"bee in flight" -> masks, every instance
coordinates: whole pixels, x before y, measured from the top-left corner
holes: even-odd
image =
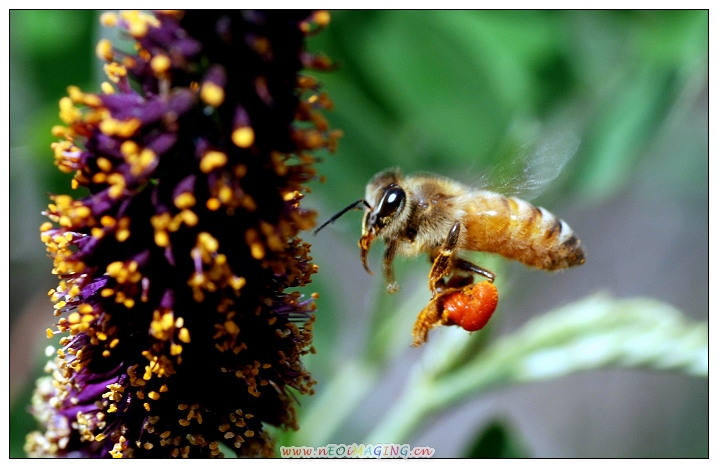
[[[379,172],[369,181],[364,198],[354,202],[315,230],[315,234],[348,211],[357,208],[366,208],[359,245],[364,268],[370,273],[367,263],[367,255],[373,241],[380,237],[386,244],[383,260],[383,268],[390,293],[398,289],[394,278],[393,261],[396,255],[412,256],[427,253],[432,264],[428,285],[434,299],[441,290],[441,279],[454,273],[465,272],[482,276],[493,282],[495,274],[461,257],[458,253],[463,250],[495,253],[531,266],[546,270],[557,270],[583,264],[585,260],[583,248],[580,241],[568,224],[550,212],[521,199],[486,190],[472,188],[454,180],[429,174],[403,175],[397,168]],[[578,147],[578,139],[571,135],[539,146],[530,156],[518,159],[514,164],[521,166],[525,191],[535,196],[549,182],[554,179]]]

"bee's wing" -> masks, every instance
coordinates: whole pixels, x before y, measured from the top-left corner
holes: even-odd
[[[580,143],[578,136],[572,132],[561,132],[538,137],[521,147],[510,161],[500,164],[489,171],[481,177],[481,181],[484,186],[506,196],[518,196],[526,200],[530,200],[541,194],[560,173],[566,164],[576,152]]]

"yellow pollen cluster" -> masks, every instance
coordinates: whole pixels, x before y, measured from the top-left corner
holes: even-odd
[[[170,354],[174,356],[180,355],[182,351],[182,345],[178,342],[187,343],[191,342],[189,330],[184,326],[184,320],[181,316],[175,319],[173,310],[155,310],[153,313],[153,319],[150,326],[150,334],[155,338],[162,341],[170,341]]]
[[[128,138],[134,135],[141,126],[142,124],[140,120],[136,118],[132,118],[122,121],[113,118],[108,116],[100,122],[99,127],[101,132],[108,136],[118,136],[124,138]]]
[[[189,209],[195,205],[196,201],[194,197],[191,193],[182,193],[174,201],[176,206],[182,210],[174,216],[167,212],[152,216],[150,220],[152,226],[154,230],[154,240],[157,246],[164,248],[170,246],[170,237],[169,233],[178,231],[183,224],[192,227],[198,224],[199,219],[195,212]]]
[[[103,69],[112,83],[118,83],[127,76],[127,71],[126,67],[114,62],[104,65]]]
[[[197,242],[191,253],[192,258],[194,258],[196,263],[200,263],[203,267],[201,271],[195,271],[188,282],[192,289],[195,301],[200,302],[204,301],[204,292],[214,292],[226,287],[237,296],[246,282],[244,278],[234,275],[227,262],[226,255],[218,253],[219,245],[218,241],[207,232],[202,232],[197,237]]]
[[[133,37],[138,38],[144,37],[147,33],[150,27],[159,27],[161,22],[155,17],[145,13],[134,10],[130,11],[124,11],[120,13],[122,19],[128,23],[128,31]]]

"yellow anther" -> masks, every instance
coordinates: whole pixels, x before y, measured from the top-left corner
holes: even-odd
[[[217,252],[219,245],[218,241],[207,232],[203,232],[198,235],[198,243],[205,249],[211,253]]]
[[[169,246],[169,237],[166,231],[157,231],[154,236],[154,238],[156,245],[163,248]]]
[[[229,320],[224,323],[224,327],[226,331],[232,335],[238,335],[240,331],[239,327],[238,327],[234,321],[230,320]]]
[[[171,66],[171,62],[169,57],[165,55],[157,55],[150,60],[150,65],[155,74],[164,74],[168,70],[169,70]]]
[[[264,258],[266,252],[265,251],[264,247],[261,243],[257,242],[251,244],[250,248],[250,252],[253,258],[260,260]]]
[[[200,92],[200,97],[202,101],[209,105],[213,107],[219,107],[222,103],[224,101],[225,95],[224,89],[216,84],[211,82],[206,82],[202,84]]]
[[[189,210],[183,210],[180,214],[182,218],[186,225],[192,227],[198,224],[198,217],[193,211]]]
[[[96,161],[98,166],[101,170],[105,172],[109,172],[112,170],[113,166],[112,164],[107,158],[103,157],[99,157]]]
[[[115,93],[115,89],[112,85],[112,84],[106,81],[101,83],[101,89],[104,94],[113,94]]]
[[[139,152],[139,147],[137,143],[131,140],[126,140],[128,141],[123,142],[120,148],[121,153],[126,157],[128,156],[135,155]]]
[[[255,136],[254,131],[251,127],[245,126],[236,128],[232,133],[231,137],[234,144],[241,148],[247,148],[251,146],[254,142]]]
[[[324,10],[320,10],[316,12],[315,12],[313,16],[314,22],[318,24],[320,26],[325,26],[330,23],[328,22],[331,20],[331,16],[328,11]]]
[[[117,23],[118,18],[116,13],[108,12],[106,12],[101,14],[100,18],[100,22],[102,26],[109,27],[114,27]]]
[[[210,211],[215,211],[221,207],[221,201],[216,198],[212,197],[207,200],[206,205],[207,209],[212,210]]]
[[[200,170],[205,173],[208,173],[215,169],[219,168],[223,166],[227,163],[227,154],[217,151],[207,151],[203,156],[200,162]]]
[[[219,200],[223,203],[227,204],[228,203],[232,200],[233,196],[233,192],[231,188],[228,186],[224,185],[219,189],[218,196]]]
[[[184,209],[189,208],[195,205],[196,200],[193,194],[188,192],[184,192],[176,197],[174,200],[175,206],[180,209]]]
[[[107,274],[108,273],[111,277],[117,277],[124,267],[124,263],[121,261],[116,261],[111,263],[106,267]]]
[[[91,213],[91,209],[87,206],[82,205],[84,206],[81,206],[77,207],[75,211],[76,215],[83,219],[89,217]]]

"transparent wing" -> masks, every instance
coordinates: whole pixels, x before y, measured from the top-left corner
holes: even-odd
[[[519,148],[515,155],[506,162],[502,162],[482,175],[480,179],[482,186],[507,196],[517,196],[528,201],[540,195],[560,173],[566,164],[576,152],[580,143],[578,136],[572,132],[561,132],[541,136],[534,139]]]

